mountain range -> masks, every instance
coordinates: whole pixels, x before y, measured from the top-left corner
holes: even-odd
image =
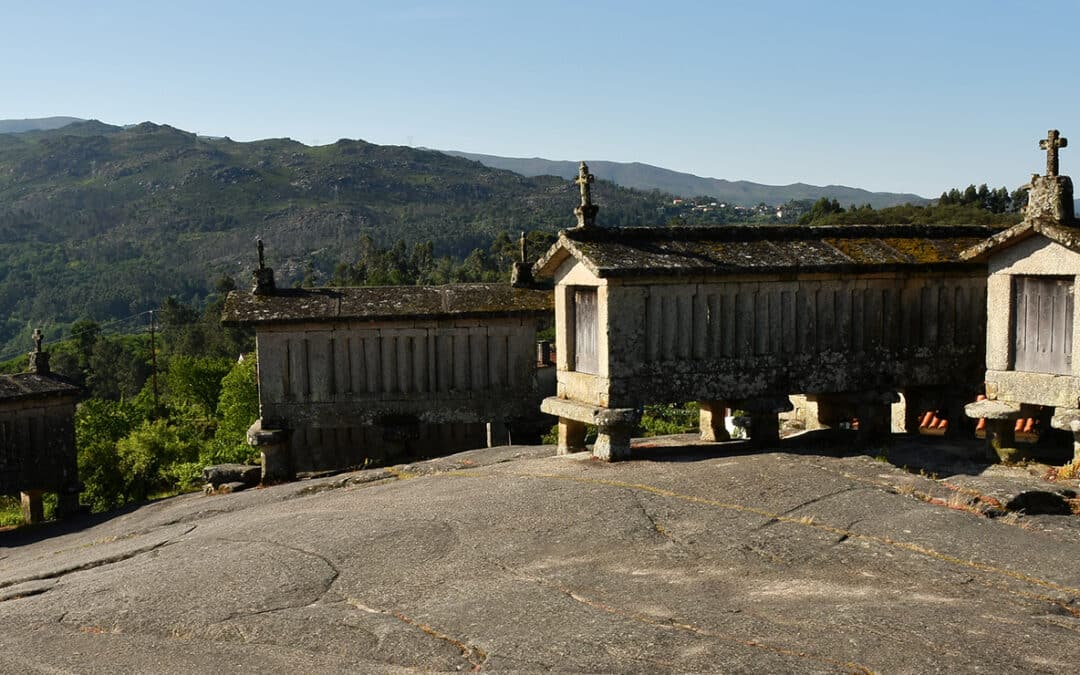
[[[168,294],[195,303],[211,293],[217,279],[226,274],[245,286],[256,261],[255,238],[265,240],[268,264],[276,268],[280,285],[289,285],[311,271],[324,280],[337,263],[356,259],[363,234],[381,245],[433,241],[436,254],[463,258],[474,248],[486,249],[497,234],[536,230],[553,231],[573,225],[579,190],[570,182],[554,176],[526,177],[437,152],[344,139],[328,146],[310,147],[289,139],[270,139],[246,143],[207,138],[152,122],[122,128],[91,120],[53,129],[0,134],[0,354],[25,350],[32,327],[57,328],[83,316],[102,321],[131,315],[157,306]],[[603,225],[663,224],[666,216],[657,210],[659,196],[598,181],[594,189]]]
[[[688,198],[705,196],[737,206],[752,207],[759,204],[778,205],[794,200],[816,200],[823,197],[837,200],[843,205],[870,205],[876,209],[904,204],[926,205],[931,201],[916,194],[904,193],[875,192],[839,185],[817,186],[802,183],[780,186],[767,185],[746,181],[732,181],[697,176],[637,162],[625,163],[599,160],[587,162],[591,172],[624,187],[642,190],[658,190]],[[527,176],[554,175],[569,179],[578,174],[578,162],[549,160],[538,158],[511,158],[449,150],[447,154],[471,159],[490,167],[508,170]]]

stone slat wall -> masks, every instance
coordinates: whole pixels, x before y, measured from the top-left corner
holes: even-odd
[[[457,393],[482,393],[513,390],[529,385],[534,356],[533,332],[522,327],[476,325],[468,327],[414,329],[394,328],[324,331],[270,332],[260,336],[259,352],[263,372],[277,374],[263,378],[263,401],[326,402],[367,399],[385,400],[420,395],[435,397]]]
[[[649,402],[736,399],[804,393],[831,393],[873,390],[904,390],[914,387],[978,385],[984,372],[986,276],[973,274],[923,274],[841,278],[734,279],[682,284],[632,282],[607,285],[608,315],[627,319],[612,321],[607,338],[608,363],[602,363],[600,378],[574,373],[560,373],[560,394],[607,407],[636,407]]]
[[[857,280],[710,284],[653,286],[648,289],[645,309],[646,343],[642,359],[646,364],[776,354],[810,354],[825,351],[849,351],[855,353],[885,349],[933,348],[971,345],[982,340],[985,311],[985,283],[975,279],[930,280],[913,278],[900,285],[893,280]]]
[[[43,405],[39,402],[33,405],[17,403],[0,411],[0,494],[17,494],[21,491],[32,490],[58,491],[74,481],[76,461],[74,438],[74,403],[69,401],[65,404]]]

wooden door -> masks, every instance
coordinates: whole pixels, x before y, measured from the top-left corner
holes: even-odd
[[[574,371],[592,374],[598,374],[598,329],[597,290],[593,288],[576,288],[573,297],[574,322]]]
[[[1013,280],[1014,311],[1011,332],[1013,340],[1013,368],[1019,371],[1064,374],[1071,374],[1071,350],[1073,331],[1073,278],[1029,276],[1015,276]]]

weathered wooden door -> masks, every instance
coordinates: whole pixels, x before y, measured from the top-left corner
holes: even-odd
[[[1014,311],[1011,332],[1013,340],[1013,368],[1017,371],[1071,374],[1071,352],[1073,328],[1073,279],[1060,277],[1016,276],[1013,280]]]
[[[576,288],[574,294],[574,371],[593,374],[598,374],[598,329],[597,290],[593,288]]]

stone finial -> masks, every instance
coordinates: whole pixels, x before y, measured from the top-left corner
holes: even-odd
[[[580,186],[581,204],[573,211],[578,219],[578,227],[594,226],[596,215],[599,209],[596,205],[592,204],[591,197],[591,190],[590,185],[594,182],[595,178],[589,171],[586,163],[581,160],[579,168],[579,174],[574,182]]]
[[[267,295],[275,293],[276,287],[273,270],[265,266],[264,244],[260,237],[257,242],[259,268],[252,272],[253,280],[252,294],[257,295]]]
[[[1059,130],[1048,130],[1047,138],[1039,141],[1039,147],[1047,152],[1047,165],[1045,177],[1033,173],[1030,184],[1023,186],[1029,189],[1028,204],[1025,213],[1025,220],[1043,220],[1070,225],[1074,224],[1073,186],[1070,177],[1059,175],[1059,150],[1067,146],[1067,139],[1061,136]]]
[[[1067,138],[1061,137],[1059,131],[1055,129],[1048,130],[1047,138],[1039,141],[1039,147],[1047,152],[1047,163],[1046,176],[1059,176],[1059,149],[1067,147]]]
[[[519,244],[519,259],[521,263],[526,263],[526,238],[525,233],[523,230],[520,235]]]
[[[526,241],[525,232],[521,232],[521,236],[519,240],[520,252],[519,250],[520,260],[513,263],[511,273],[511,285],[516,288],[526,287],[530,287],[534,285],[534,279],[532,273],[532,267],[526,261]]]
[[[43,335],[40,329],[36,328],[33,333],[33,340],[35,344],[35,350],[29,353],[29,365],[28,372],[42,375],[46,375],[50,373],[49,364],[49,354],[42,350]]]

